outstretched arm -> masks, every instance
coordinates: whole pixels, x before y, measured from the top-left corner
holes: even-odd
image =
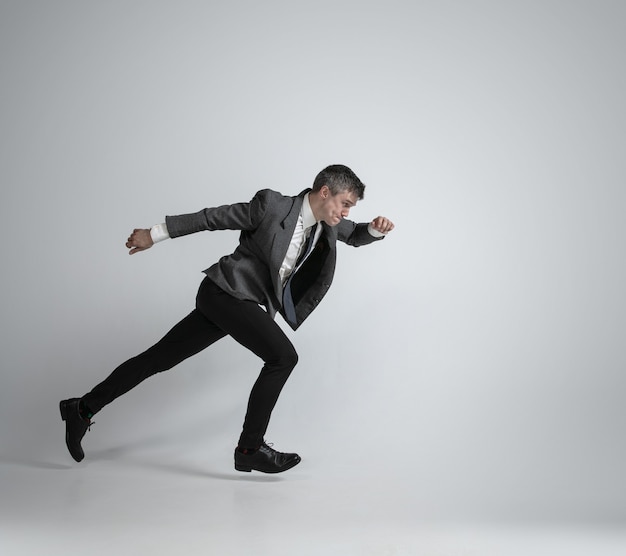
[[[155,226],[150,229],[134,229],[127,240],[126,245],[131,255],[150,248],[154,244],[166,239],[177,237],[205,230],[231,229],[247,230],[255,228],[272,202],[279,194],[267,189],[258,192],[249,203],[240,203],[205,209],[196,213],[176,216],[166,216],[166,222]]]

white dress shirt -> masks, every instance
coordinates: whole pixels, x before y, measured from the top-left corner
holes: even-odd
[[[317,223],[309,202],[309,194],[307,193],[304,198],[302,206],[287,253],[279,270],[279,276],[283,285],[295,269],[296,263],[301,254],[303,249],[307,242],[310,232],[310,228]],[[317,226],[312,248],[316,245],[322,231],[322,226]]]

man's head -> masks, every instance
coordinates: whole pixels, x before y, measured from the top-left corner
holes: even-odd
[[[365,186],[349,167],[342,165],[331,165],[320,172],[316,177],[309,198],[312,210],[317,220],[321,220],[334,227],[344,218],[348,216],[350,208],[356,205],[357,200],[363,199]]]
[[[362,200],[364,196],[364,192],[365,186],[352,170],[346,166],[342,165],[331,165],[320,172],[315,179],[312,188],[313,192],[318,192],[325,184],[333,195],[347,191],[355,194],[358,200]]]

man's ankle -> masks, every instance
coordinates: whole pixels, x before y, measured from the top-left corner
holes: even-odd
[[[90,421],[94,414],[85,404],[82,400],[79,403],[79,405],[78,409],[80,417],[86,421]]]

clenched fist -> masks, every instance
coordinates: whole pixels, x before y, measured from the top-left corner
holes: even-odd
[[[149,229],[134,229],[128,238],[126,243],[126,247],[130,249],[129,254],[131,255],[149,248],[154,244],[151,237]]]

